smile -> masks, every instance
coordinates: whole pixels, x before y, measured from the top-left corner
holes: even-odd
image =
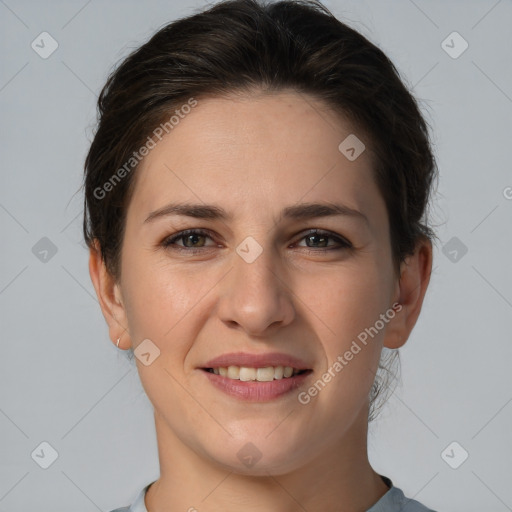
[[[240,366],[230,366],[226,367],[208,368],[204,370],[233,380],[248,381],[269,382],[275,380],[279,380],[289,378],[309,370],[302,370],[287,366],[270,366],[259,368]]]

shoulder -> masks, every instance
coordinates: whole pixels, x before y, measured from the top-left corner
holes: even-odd
[[[393,507],[388,510],[400,510],[400,512],[437,512],[434,510],[429,508],[416,500],[409,498],[405,496],[402,490],[396,487],[392,487],[388,493],[390,496],[390,504],[392,503]]]
[[[416,500],[406,497],[401,489],[393,485],[392,481],[387,477],[381,475],[381,477],[389,488],[388,492],[382,496],[380,500],[371,507],[367,512],[435,512],[436,511],[427,507]]]
[[[434,510],[429,508],[417,501],[411,499],[405,498],[405,504],[403,508],[402,507],[401,512],[437,512]]]
[[[151,485],[156,481],[152,479],[152,481],[143,486],[139,491],[136,497],[131,505],[118,508],[113,510],[109,512],[147,512],[145,504],[145,498],[146,492]]]

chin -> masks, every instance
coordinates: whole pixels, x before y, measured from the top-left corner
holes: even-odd
[[[265,438],[266,434],[258,436],[245,436],[241,439],[230,438],[230,441],[215,443],[216,451],[211,451],[211,445],[205,447],[208,457],[225,470],[244,475],[253,476],[265,476],[272,475],[276,476],[288,473],[301,465],[297,460],[300,456],[300,446],[307,446],[306,441],[299,443],[293,443],[290,438],[284,438],[277,436],[273,439]]]

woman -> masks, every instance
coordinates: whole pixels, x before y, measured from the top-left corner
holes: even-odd
[[[389,478],[374,472],[367,458],[367,430],[388,383],[380,377],[409,336],[418,318],[431,273],[433,233],[424,219],[436,170],[425,121],[390,60],[367,39],[332,16],[326,8],[311,2],[282,1],[266,6],[252,0],[233,0],[169,24],[127,58],[109,78],[99,97],[99,125],[85,163],[85,202],[84,235],[90,250],[90,273],[112,340],[120,349],[133,351],[143,387],[153,405],[160,463],[160,478],[144,487],[133,505],[117,511],[296,511],[429,511],[423,504],[405,497]]]

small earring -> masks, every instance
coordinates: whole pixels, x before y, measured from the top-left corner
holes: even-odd
[[[119,348],[120,338],[120,336],[117,340],[116,346],[118,347],[116,348]]]

